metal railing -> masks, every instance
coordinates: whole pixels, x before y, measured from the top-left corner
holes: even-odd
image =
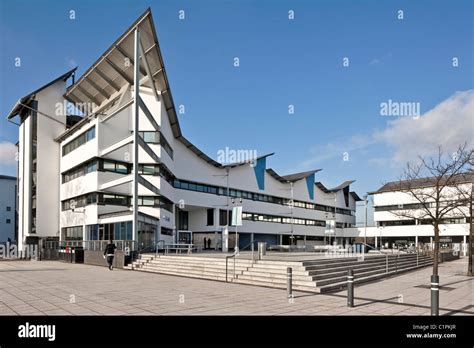
[[[252,266],[255,262],[254,255],[255,251],[254,244],[260,242],[256,240],[253,241],[242,248],[240,249],[235,250],[233,254],[228,256],[226,256],[226,282],[228,282],[228,260],[233,257],[233,276],[232,280],[236,278],[235,267],[235,262],[236,258],[240,253],[240,251],[244,250],[250,247],[251,247],[252,255]]]
[[[363,242],[359,242],[356,244],[361,244],[371,249],[376,251],[381,255],[385,255],[386,257],[386,273],[390,272],[389,271],[389,265],[388,258],[388,254],[383,253],[379,250]],[[397,269],[398,267],[398,257],[397,259]]]

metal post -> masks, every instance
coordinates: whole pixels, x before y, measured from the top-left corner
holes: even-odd
[[[431,278],[431,315],[434,316],[439,316],[439,276],[437,275],[432,275]]]
[[[347,291],[348,289],[347,296],[347,306],[352,308],[353,306],[354,308],[354,279],[353,270],[351,269],[348,270],[347,283]]]
[[[226,256],[226,282],[228,282],[228,275],[227,277],[228,269],[228,259]]]
[[[140,61],[139,51],[140,45],[140,34],[137,27],[134,34],[134,94],[133,115],[134,119],[133,126],[133,197],[132,195],[133,203],[133,210],[132,231],[133,235],[132,237],[134,241],[138,241],[138,155],[139,151],[138,147],[139,135],[139,99]]]
[[[291,298],[293,297],[292,290],[292,269],[291,267],[287,267],[287,298]]]

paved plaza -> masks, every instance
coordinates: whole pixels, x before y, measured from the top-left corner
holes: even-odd
[[[347,308],[345,291],[325,295],[295,292],[292,300],[286,299],[286,290],[268,288],[124,270],[109,271],[106,267],[64,263],[55,261],[0,261],[0,315],[430,315],[430,295],[429,284],[432,267],[427,267],[417,271],[373,283],[357,286],[355,290],[355,308]],[[440,294],[440,315],[474,315],[474,278],[465,276],[467,268],[467,258],[440,264],[441,289]]]

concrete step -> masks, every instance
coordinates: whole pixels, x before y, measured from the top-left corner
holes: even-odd
[[[193,272],[191,271],[214,272],[225,272],[227,268],[223,267],[204,266],[200,267],[199,266],[175,265],[164,265],[153,263],[149,263],[142,267],[148,269],[155,269],[159,270],[161,269],[170,271],[175,270]],[[247,271],[248,267],[237,267],[236,265],[235,270],[240,272]],[[230,266],[228,269],[229,273],[233,272],[234,268]]]
[[[403,269],[399,269],[398,271],[393,270],[388,273],[382,273],[374,275],[363,277],[354,277],[354,283],[357,284],[379,280],[384,278],[398,275],[402,273],[433,265],[429,263],[426,264],[417,266],[407,267]],[[330,292],[342,290],[347,287],[347,279],[340,282],[334,283],[324,286],[318,286],[318,292],[324,293],[325,292]]]
[[[347,271],[345,275],[344,275],[316,281],[316,287],[320,287],[331,284],[347,281]],[[364,270],[354,273],[355,278],[359,277],[361,278],[373,275],[387,274],[386,269],[377,269],[375,270]],[[387,273],[394,272],[397,270],[401,272],[405,269],[413,267],[416,267],[416,264],[408,263],[404,265],[399,265],[398,268],[394,266],[389,267],[389,272]],[[430,264],[428,262],[419,264],[419,266],[424,266]]]
[[[367,257],[359,261],[355,260],[341,260],[338,262],[333,261],[332,263],[305,266],[307,271],[320,271],[324,272],[325,270],[332,269],[339,267],[342,268],[346,268],[349,266],[353,266],[361,264],[370,264],[385,263],[387,258],[383,257],[382,258],[378,257],[375,258],[371,257],[369,258]],[[412,259],[416,261],[416,256],[414,257],[407,257],[409,258],[403,257],[399,258],[398,261],[412,260]],[[397,258],[388,257],[389,262],[393,260],[394,262]],[[419,260],[424,259],[430,259],[425,257],[420,257]]]
[[[365,264],[363,263],[355,266],[330,269],[326,270],[323,272],[318,272],[312,271],[308,272],[310,277],[314,280],[328,279],[339,276],[347,276],[347,272],[349,268],[353,269],[355,274],[365,271],[376,270],[380,270],[385,271],[387,266],[385,261],[384,263],[370,264]],[[414,262],[410,260],[408,261],[399,261],[401,262],[389,261],[388,266],[390,268],[399,266],[400,267],[407,265],[416,265],[416,261]],[[433,262],[428,260],[419,260],[419,264],[426,262]]]
[[[164,274],[168,275],[185,277],[192,278],[206,279],[210,280],[225,281],[225,274],[197,273],[182,272],[172,271],[159,270],[147,269],[138,269],[137,271],[153,273]],[[232,277],[230,274],[228,280],[230,281]]]

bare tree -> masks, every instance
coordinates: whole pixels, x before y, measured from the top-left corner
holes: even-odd
[[[439,250],[439,225],[443,223],[444,219],[455,217],[461,209],[466,207],[467,197],[460,195],[458,188],[460,183],[467,178],[466,174],[472,161],[473,150],[467,148],[467,143],[458,147],[457,151],[450,156],[445,156],[440,146],[437,156],[427,158],[419,157],[419,163],[415,164],[408,163],[399,181],[394,185],[394,189],[405,193],[412,198],[413,204],[403,205],[397,210],[392,210],[391,213],[399,217],[415,220],[432,225],[434,230],[434,253],[433,275],[438,275]]]
[[[465,206],[459,210],[459,213],[466,218],[466,222],[469,223],[469,238],[467,250],[468,254],[468,268],[467,275],[472,276],[474,275],[473,271],[474,251],[474,222],[473,215],[474,193],[474,157],[471,152],[471,158],[468,164],[469,170],[467,173],[461,175],[460,181],[466,183],[464,184],[457,185],[457,190],[459,194],[459,199],[465,202]]]

